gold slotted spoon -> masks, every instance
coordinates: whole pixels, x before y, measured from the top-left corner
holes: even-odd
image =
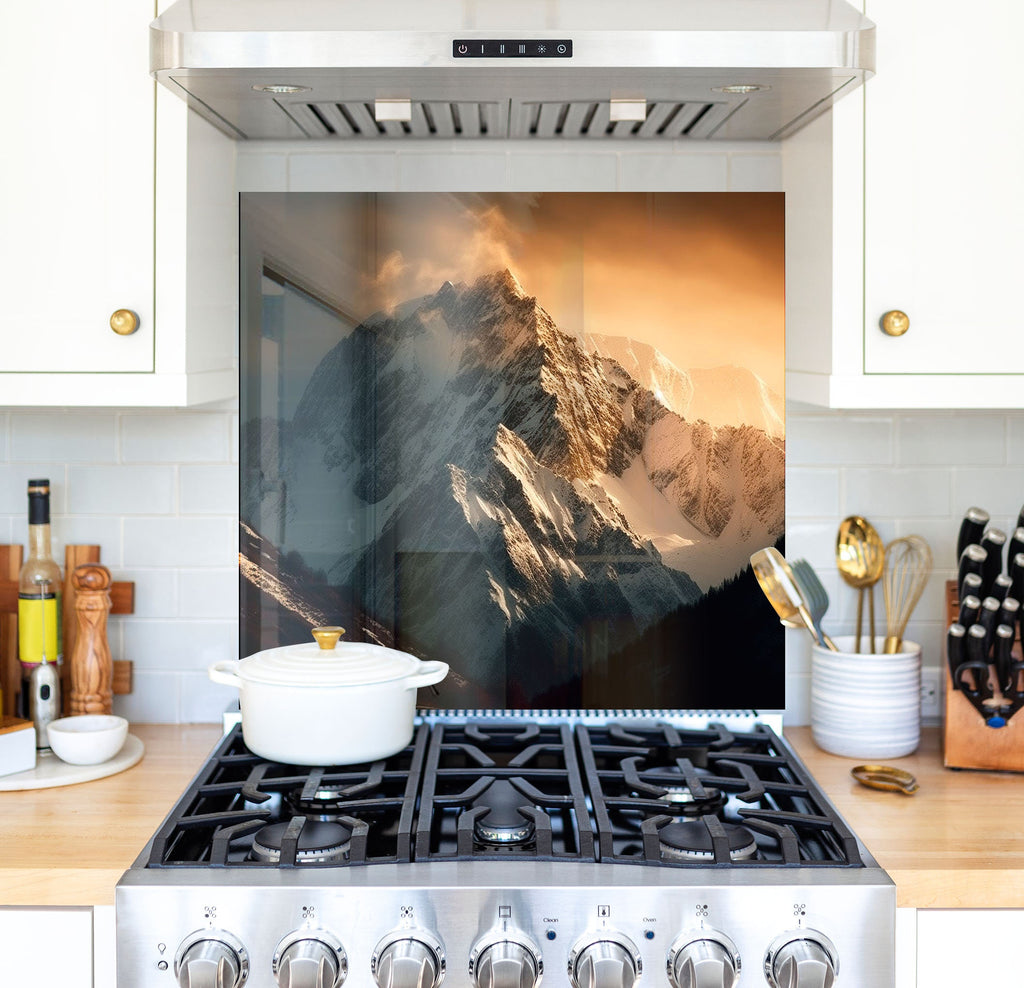
[[[850,516],[842,520],[839,528],[836,545],[836,559],[838,571],[846,583],[859,591],[857,610],[855,652],[860,652],[860,646],[863,623],[863,603],[866,590],[869,604],[869,652],[875,653],[875,625],[873,587],[883,575],[885,556],[884,545],[876,529],[862,516]]]

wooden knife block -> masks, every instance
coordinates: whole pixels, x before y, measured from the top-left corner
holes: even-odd
[[[17,626],[18,576],[23,560],[23,547],[19,545],[0,545],[0,686],[3,696],[0,715],[13,716],[21,681],[21,670],[18,658],[18,630]],[[69,577],[77,565],[100,562],[100,547],[96,545],[68,545],[65,550],[64,581],[62,609],[63,649],[65,660],[62,667],[62,693],[65,716],[68,712],[69,685],[67,678],[69,671],[68,659],[72,653],[77,625],[75,606],[75,592]],[[134,612],[134,582],[114,582],[110,588],[111,614],[129,614]],[[118,695],[131,693],[132,663],[121,659],[113,663],[113,694]]]
[[[952,679],[946,655],[942,654],[942,665],[946,684],[943,729],[944,765],[949,768],[962,768],[1024,772],[1024,707],[1020,710],[1001,728],[989,728],[966,696],[961,692],[952,688]],[[947,627],[956,621],[959,611],[956,581],[946,581],[946,599]],[[1021,657],[1021,644],[1019,630],[1013,653],[1017,659]]]

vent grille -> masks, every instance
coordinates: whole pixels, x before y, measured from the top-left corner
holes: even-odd
[[[645,121],[611,121],[609,100],[535,101],[510,103],[503,101],[413,101],[411,121],[376,121],[373,101],[277,101],[281,107],[309,138],[344,139],[410,138],[423,139],[437,138],[612,139],[709,139],[744,102],[671,101],[649,102]]]
[[[589,139],[615,139],[638,138],[654,139],[709,138],[741,104],[735,104],[699,101],[690,102],[668,101],[649,103],[645,121],[610,121],[610,102],[605,101],[577,101],[525,102],[518,105],[514,118],[512,137]]]
[[[369,139],[384,138],[503,138],[507,136],[507,104],[498,102],[450,101],[413,101],[411,121],[377,121],[374,114],[374,102],[364,101],[280,102],[282,107],[308,136],[314,138]]]

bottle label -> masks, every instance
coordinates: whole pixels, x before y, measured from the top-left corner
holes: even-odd
[[[41,663],[44,655],[48,662],[61,662],[60,617],[59,595],[53,594],[42,596],[19,596],[18,608],[19,658],[22,664],[31,666]]]

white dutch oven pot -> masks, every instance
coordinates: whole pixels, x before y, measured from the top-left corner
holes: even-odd
[[[252,752],[270,760],[305,766],[353,764],[382,758],[402,750],[412,738],[417,688],[438,683],[448,674],[449,665],[440,661],[423,661],[405,652],[365,643],[337,643],[344,628],[314,628],[315,642],[265,650],[236,662],[231,660],[216,663],[207,670],[212,681],[239,688],[243,739]]]

